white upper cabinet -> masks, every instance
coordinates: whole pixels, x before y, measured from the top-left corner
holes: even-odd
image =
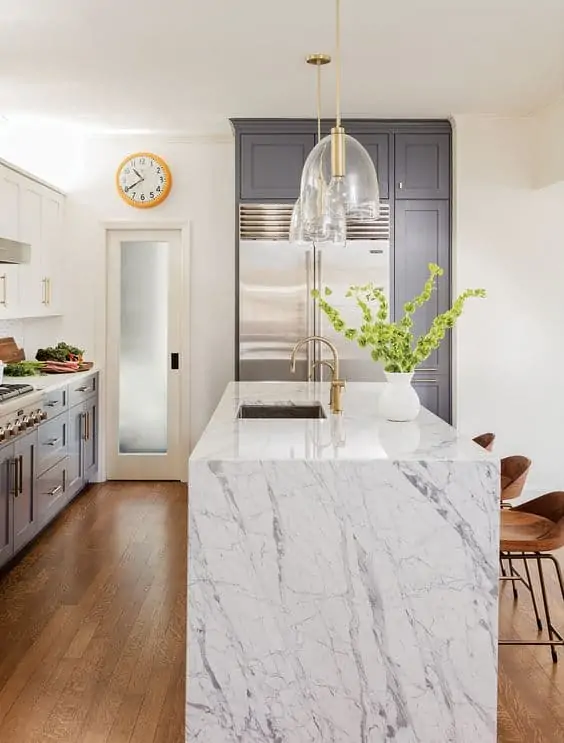
[[[24,265],[0,265],[0,318],[36,317],[60,314],[62,297],[61,260],[65,196],[25,175],[0,164],[0,236],[31,244],[31,262]]]

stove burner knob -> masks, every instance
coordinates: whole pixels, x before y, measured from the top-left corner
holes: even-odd
[[[6,437],[13,436],[15,433],[14,423],[10,422],[11,423],[8,423],[5,430],[6,430]]]
[[[24,430],[32,426],[33,424],[31,419],[30,416],[25,415],[22,419],[21,423],[20,430]]]
[[[40,419],[40,411],[34,411],[31,415],[30,417],[32,425],[39,423]]]
[[[6,431],[4,427],[0,427],[0,441],[4,441],[6,438]]]
[[[44,411],[40,411],[39,414],[39,420],[42,421],[46,420],[48,416],[46,412]]]
[[[13,425],[13,435],[17,434],[18,433],[22,430],[22,423],[21,419],[17,418]]]

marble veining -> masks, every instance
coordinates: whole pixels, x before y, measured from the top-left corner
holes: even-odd
[[[377,419],[371,407],[379,385],[350,385],[342,420],[235,421],[239,401],[327,400],[326,390],[315,385],[231,385],[190,461],[189,631],[186,740],[210,743],[357,743],[494,743],[496,739],[497,587],[499,462],[424,410],[417,422],[417,436],[381,441],[387,422]],[[242,457],[236,438],[241,423],[247,441]],[[325,446],[308,445],[318,426]]]

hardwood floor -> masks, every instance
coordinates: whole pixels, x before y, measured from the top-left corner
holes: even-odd
[[[180,484],[114,483],[94,487],[75,502],[12,570],[0,576],[0,741],[8,743],[184,743],[186,580],[186,488]],[[559,651],[561,662],[553,666],[548,648],[500,647],[499,743],[561,743],[564,739],[564,650]],[[508,584],[502,587],[501,630],[505,637],[531,638],[536,632],[529,598],[524,591],[515,605]],[[564,627],[564,606],[551,572],[546,570],[556,625]],[[564,553],[559,556],[564,568]]]
[[[184,743],[186,580],[186,488],[178,484],[111,484],[95,487],[81,497],[51,527],[17,566],[0,578],[0,741],[15,743],[43,743],[54,740],[69,743]]]

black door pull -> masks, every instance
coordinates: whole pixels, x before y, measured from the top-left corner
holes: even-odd
[[[174,370],[178,370],[179,368],[179,353],[175,352],[171,353],[171,369]]]

